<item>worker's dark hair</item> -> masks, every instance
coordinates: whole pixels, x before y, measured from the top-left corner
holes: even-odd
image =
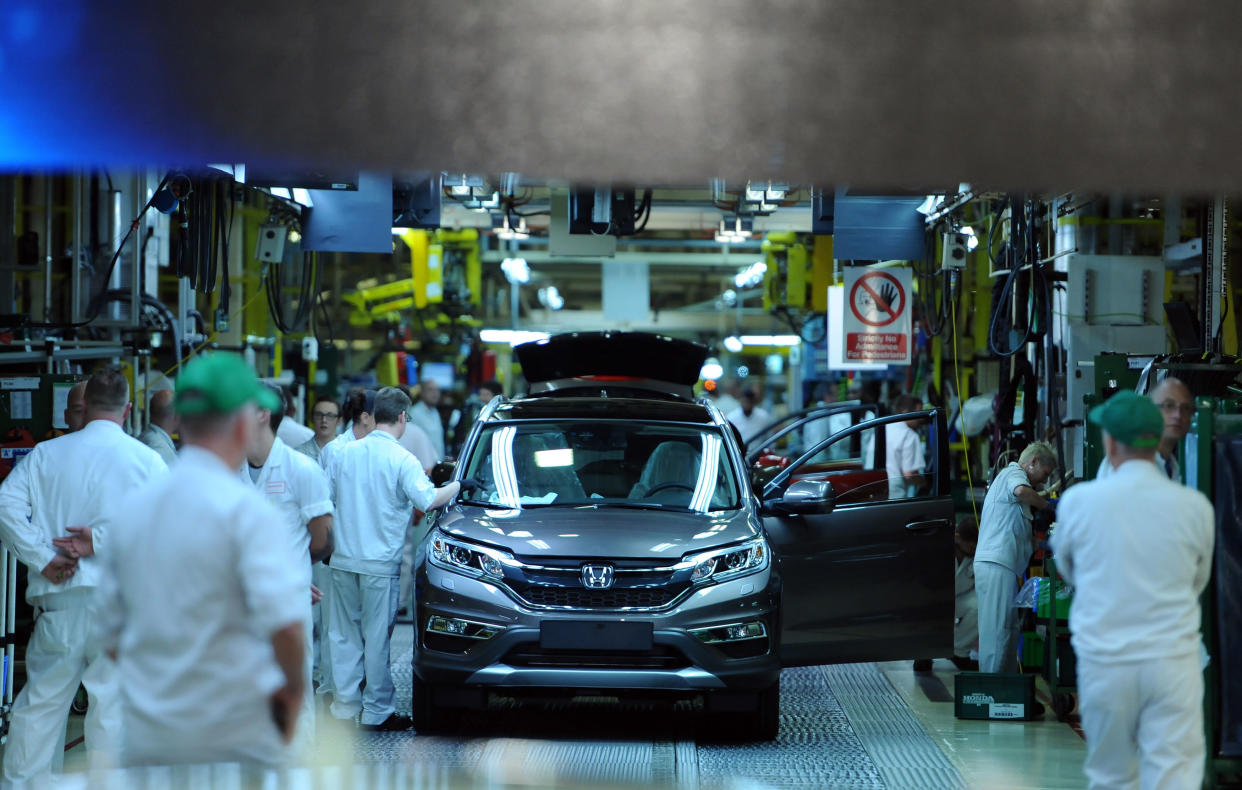
[[[376,395],[373,415],[377,424],[391,425],[398,422],[400,415],[406,412],[413,403],[407,393],[397,387],[384,387]]]
[[[174,415],[174,398],[170,396],[173,391],[169,389],[158,390],[150,396],[148,412],[151,423],[161,423],[171,419]],[[161,393],[170,393],[169,397],[161,397]]]
[[[119,368],[109,367],[94,373],[87,382],[84,395],[84,400],[88,411],[110,413],[118,413],[124,410],[129,401],[129,384],[124,374]]]
[[[269,426],[274,436],[285,416],[288,405],[285,388],[279,385],[267,382],[262,382],[263,385],[269,389],[279,397],[281,402],[281,409],[270,411]]]
[[[504,393],[503,388],[496,379],[481,382],[477,389],[480,390],[486,389],[487,390],[495,395],[503,395]]]
[[[371,413],[368,408],[374,409],[372,391],[360,387],[356,387],[349,390],[341,404],[341,417],[347,423],[355,421],[361,413]]]
[[[917,411],[921,410],[922,406],[921,400],[912,394],[905,393],[898,396],[892,401],[891,407],[894,414],[898,414]]]
[[[338,417],[342,411],[341,407],[334,397],[325,393],[326,394],[318,394],[312,404],[312,410],[318,405],[322,403],[329,403],[337,407]]]
[[[759,398],[758,388],[753,384],[746,384],[741,390],[740,397],[749,397],[757,399]]]
[[[964,540],[977,542],[978,538],[978,525],[976,520],[972,515],[967,515],[958,520],[956,531]]]

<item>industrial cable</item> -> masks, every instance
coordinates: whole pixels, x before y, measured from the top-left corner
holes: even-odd
[[[979,522],[979,515],[974,494],[968,438],[965,429],[964,412],[965,400],[961,377],[957,338],[958,334],[958,325],[956,317],[956,299],[951,302],[952,337],[953,347],[955,378],[954,384],[957,391],[959,403],[958,413],[963,444],[966,449],[964,453],[971,504],[977,526]]]
[[[1027,321],[1020,340],[1007,349],[1001,349],[997,341],[997,329],[1000,315],[1014,305],[1014,294],[1018,273],[1027,266],[1025,260],[1031,252],[1025,238],[1029,229],[1026,216],[1019,198],[1014,196],[1011,203],[1011,224],[1010,240],[1007,247],[1009,270],[1000,292],[993,305],[987,337],[989,351],[998,357],[1007,358],[1016,354],[1042,332],[1036,331],[1036,309],[1027,310]],[[1032,287],[1038,285],[1050,302],[1048,281],[1042,269],[1033,260],[1030,265]],[[1020,238],[1022,242],[1021,249],[1014,242]],[[991,245],[991,230],[989,236],[989,248]]]

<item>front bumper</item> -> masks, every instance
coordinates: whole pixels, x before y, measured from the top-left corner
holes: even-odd
[[[482,689],[607,690],[694,694],[716,691],[753,691],[776,683],[780,669],[776,648],[779,631],[777,581],[772,569],[695,590],[671,609],[661,612],[630,612],[611,610],[541,610],[520,603],[502,588],[483,580],[459,575],[424,561],[419,565],[415,583],[417,607],[414,673],[427,684]],[[602,622],[651,622],[653,649],[648,653],[581,651],[557,654],[539,649],[542,622],[557,620]],[[762,645],[753,643],[740,651],[747,654],[736,658],[738,642],[729,649],[703,642],[689,630],[757,620],[764,622],[767,632]],[[426,632],[431,617],[457,618],[501,627],[498,635],[486,640],[448,637]]]

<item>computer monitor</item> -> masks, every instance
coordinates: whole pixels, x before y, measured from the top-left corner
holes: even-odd
[[[429,379],[434,381],[443,389],[451,389],[455,382],[455,367],[452,363],[444,362],[425,362],[420,365],[419,373],[420,381]]]

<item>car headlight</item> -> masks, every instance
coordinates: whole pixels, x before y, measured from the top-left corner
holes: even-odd
[[[482,576],[497,579],[503,578],[505,565],[514,562],[512,555],[501,551],[453,539],[438,533],[432,540],[430,548],[430,557],[435,564],[473,576]]]
[[[724,580],[756,572],[766,567],[769,562],[769,551],[766,543],[761,537],[739,546],[693,556],[687,561],[692,565],[691,581],[695,583]]]

